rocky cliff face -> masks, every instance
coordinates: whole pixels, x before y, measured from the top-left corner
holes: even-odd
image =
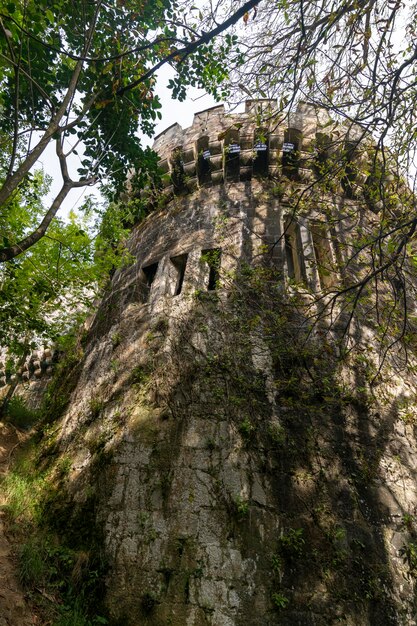
[[[364,218],[360,202],[341,193],[319,192],[316,205],[295,211],[286,191],[301,189],[313,171],[290,160],[278,166],[272,151],[316,134],[318,121],[313,111],[300,111],[293,127],[300,133],[291,143],[283,130],[276,131],[275,149],[267,141],[268,159],[257,173],[253,163],[263,150],[257,150],[252,117],[243,118],[239,134],[226,143],[230,121],[221,116],[226,151],[220,175],[227,183],[214,186],[215,163],[208,176],[201,158],[213,159],[215,117],[199,114],[195,126],[183,136],[183,155],[194,141],[194,160],[178,157],[178,127],[157,140],[176,195],[164,209],[151,215],[131,233],[130,248],[136,262],[117,272],[91,326],[80,362],[70,367],[72,394],[54,435],[55,453],[71,458],[71,470],[54,505],[62,525],[93,533],[106,561],[105,598],[112,624],[201,626],[370,624],[417,624],[414,587],[417,566],[414,345],[410,345],[408,370],[399,360],[400,350],[389,356],[380,372],[375,346],[380,320],[374,319],[369,306],[359,309],[347,336],[342,309],[331,329],[327,313],[311,324],[314,296],[341,279],[337,268],[358,218],[362,225],[377,219],[373,213]],[[287,167],[295,185],[285,180],[279,186],[264,177],[270,167]],[[239,154],[237,170],[227,161],[232,154]],[[295,146],[301,156],[308,143]]]

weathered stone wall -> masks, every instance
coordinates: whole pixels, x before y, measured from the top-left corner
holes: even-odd
[[[263,176],[250,176],[242,159],[238,179],[217,185],[224,176],[223,146],[214,146],[214,136],[229,130],[231,121],[218,108],[198,115],[192,129],[185,131],[174,125],[155,142],[168,171],[175,146],[197,145],[200,135],[208,133],[210,157],[221,154],[220,178],[200,185],[195,180],[186,194],[180,188],[164,209],[153,213],[133,230],[129,245],[136,261],[117,272],[91,326],[76,384],[53,445],[71,460],[66,522],[86,507],[100,530],[107,564],[106,601],[112,625],[235,626],[362,624],[376,625],[417,624],[413,582],[417,569],[417,494],[415,450],[415,386],[413,346],[409,347],[411,368],[401,371],[390,357],[375,386],[377,323],[367,308],[353,325],[355,348],[341,352],[336,325],[329,333],[326,318],[311,333],[306,306],[325,286],[325,279],[341,280],[341,262],[359,219],[363,228],[377,217],[341,192],[317,191],[315,202],[294,211],[293,194],[303,189],[307,179],[281,180],[281,186]],[[317,115],[300,109],[294,122],[306,137],[317,132]],[[233,123],[241,119],[240,138],[246,128],[253,156],[253,119],[233,116]],[[278,129],[282,141],[274,157],[277,168],[286,128]],[[184,170],[196,156],[183,158]],[[324,274],[320,261],[331,264]],[[362,260],[351,270],[360,272]],[[196,178],[190,165],[188,176]]]

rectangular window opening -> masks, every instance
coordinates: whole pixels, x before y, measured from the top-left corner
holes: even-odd
[[[197,144],[198,159],[197,160],[197,172],[198,180],[200,185],[207,185],[211,183],[211,153],[209,147],[209,136],[203,136],[198,139]]]
[[[213,249],[202,250],[202,259],[208,265],[209,269],[207,284],[207,289],[210,291],[217,290],[219,283],[220,275],[221,251],[218,247]]]
[[[171,258],[170,260],[173,266],[175,274],[174,284],[173,295],[176,296],[181,294],[184,281],[186,267],[188,258],[188,254],[183,254]]]
[[[329,289],[334,286],[335,276],[335,270],[330,239],[324,224],[316,222],[316,223],[310,225],[313,243],[315,257],[320,283],[321,289]]]
[[[300,156],[301,142],[302,138],[299,130],[292,128],[288,128],[284,134],[284,139],[282,155],[282,166],[284,175],[291,179],[297,180],[298,176],[298,169],[300,165]]]
[[[284,239],[288,278],[298,282],[296,283],[306,282],[306,275],[303,251],[300,233],[299,225],[294,222],[290,222],[285,228],[285,234]]]
[[[254,148],[253,171],[253,175],[263,177],[268,176],[269,155],[267,133],[261,130],[263,129],[259,129],[255,134]]]
[[[142,289],[143,296],[142,301],[147,302],[149,297],[150,291],[156,275],[158,267],[158,262],[142,267],[142,281],[143,291]]]

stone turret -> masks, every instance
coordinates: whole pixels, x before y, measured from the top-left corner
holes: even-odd
[[[187,130],[175,124],[155,139],[164,185],[148,217],[134,227],[128,241],[130,257],[115,273],[83,343],[84,354],[54,391],[60,399],[50,418],[55,422],[48,456],[57,455],[57,468],[71,464],[68,473],[59,472],[58,490],[48,504],[54,530],[69,538],[84,559],[88,587],[97,575],[97,563],[106,563],[104,601],[110,624],[128,626],[326,626],[341,623],[351,626],[415,626],[417,473],[416,450],[417,345],[409,333],[395,343],[395,358],[386,355],[382,367],[378,352],[396,315],[382,287],[377,309],[370,288],[350,319],[351,292],[347,289],[343,300],[331,301],[335,290],[365,275],[371,259],[361,250],[372,228],[379,225],[378,194],[366,194],[369,168],[355,167],[362,160],[371,165],[372,144],[355,128],[333,123],[326,114],[301,104],[288,119],[280,119],[273,101],[248,101],[244,113],[226,115],[222,106],[198,113]],[[398,367],[403,342],[410,369]],[[416,283],[410,272],[408,290]]]
[[[57,358],[57,354],[55,350],[48,346],[46,346],[41,349],[32,351],[30,354],[19,367],[16,372],[10,369],[6,369],[7,352],[4,350],[0,365],[0,387],[4,387],[8,384],[16,382],[23,383],[39,379],[44,376],[49,377],[53,374],[53,368]]]
[[[33,350],[18,366],[14,367],[7,363],[8,357],[6,350],[0,351],[0,400],[9,392],[10,386],[14,389],[13,393],[21,398],[30,409],[38,409],[41,404],[44,393],[52,377],[58,357],[58,352],[52,346],[40,346],[38,350]]]
[[[358,255],[346,266],[356,236],[364,236],[379,222],[378,207],[370,205],[364,191],[367,181],[358,162],[369,160],[373,145],[356,128],[333,123],[326,114],[301,104],[293,115],[280,120],[273,101],[249,101],[244,113],[226,114],[221,106],[196,114],[190,129],[174,124],[154,140],[164,180],[157,208],[132,230],[129,240],[130,264],[117,270],[90,328],[78,381],[60,429],[60,446],[74,460],[68,488],[82,516],[84,495],[96,486],[96,521],[101,529],[109,569],[106,601],[113,623],[188,626],[252,626],[332,624],[345,619],[345,624],[414,624],[410,599],[414,586],[403,558],[412,537],[400,520],[417,506],[414,436],[402,422],[395,396],[408,408],[417,387],[411,372],[404,377],[391,368],[389,385],[370,391],[371,372],[379,371],[375,348],[379,322],[369,307],[355,316],[357,354],[352,347],[342,362],[325,318],[312,332],[311,319],[338,287],[365,271],[369,260]],[[335,304],[330,311],[340,325],[349,316]],[[394,479],[387,469],[395,466],[399,472]]]
[[[244,113],[226,114],[222,105],[195,114],[192,126],[186,129],[175,123],[155,138],[154,150],[158,152],[163,188],[149,200],[160,207],[134,228],[129,241],[129,249],[136,261],[129,268],[117,271],[113,283],[115,288],[109,296],[109,314],[104,317],[107,324],[131,303],[147,302],[158,309],[172,296],[207,288],[208,282],[221,286],[224,276],[235,271],[241,262],[256,263],[269,259],[276,271],[278,281],[302,283],[307,290],[315,293],[327,290],[340,280],[337,266],[345,261],[346,234],[354,227],[354,220],[346,215],[353,208],[362,205],[370,225],[375,221],[375,212],[368,209],[364,198],[361,168],[348,166],[354,157],[356,165],[370,158],[366,150],[372,147],[369,140],[362,146],[363,134],[360,128],[333,123],[326,113],[301,103],[296,111],[283,119],[279,117],[276,102],[269,100],[247,101]],[[200,262],[211,250],[218,250],[218,268],[215,281],[209,264]],[[319,185],[322,178],[326,179],[326,185]],[[323,166],[328,172],[323,178]],[[329,221],[329,211],[334,213]]]

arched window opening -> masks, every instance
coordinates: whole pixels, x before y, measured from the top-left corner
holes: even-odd
[[[283,174],[289,178],[294,179],[298,178],[298,170],[300,163],[301,135],[300,131],[289,127],[284,134],[284,138],[282,160]]]
[[[236,129],[229,129],[226,134],[224,144],[225,177],[225,181],[239,181],[240,165],[240,157],[241,147],[239,141],[239,131]]]
[[[170,272],[172,295],[176,296],[181,294],[184,281],[185,274],[188,257],[188,254],[183,254],[175,257],[170,258],[171,265]]]
[[[222,249],[216,248],[211,249],[207,249],[202,251],[201,257],[203,262],[207,264],[209,269],[206,284],[209,291],[218,289],[220,278],[221,250]]]
[[[187,191],[186,182],[186,178],[184,168],[184,164],[182,152],[182,148],[178,147],[173,150],[171,157],[171,178],[174,189],[174,193],[177,194],[183,193]]]
[[[254,148],[253,171],[254,176],[268,177],[269,154],[268,137],[265,129],[256,129],[254,137]]]
[[[198,139],[197,144],[197,154],[198,152],[197,169],[198,181],[200,185],[206,185],[211,183],[211,155],[209,147],[209,136],[203,136]]]
[[[285,252],[287,268],[288,278],[298,283],[302,282],[306,282],[306,273],[301,239],[299,225],[294,221],[291,220],[286,223],[284,239],[285,243]]]
[[[144,304],[148,301],[152,285],[154,281],[157,272],[158,266],[158,262],[157,262],[141,268],[141,275],[140,279],[141,287],[141,300]]]
[[[355,194],[354,191],[354,185],[357,175],[357,168],[355,163],[357,156],[357,144],[354,142],[346,142],[343,158],[344,173],[341,179],[341,185],[345,194],[348,199],[353,199]]]

